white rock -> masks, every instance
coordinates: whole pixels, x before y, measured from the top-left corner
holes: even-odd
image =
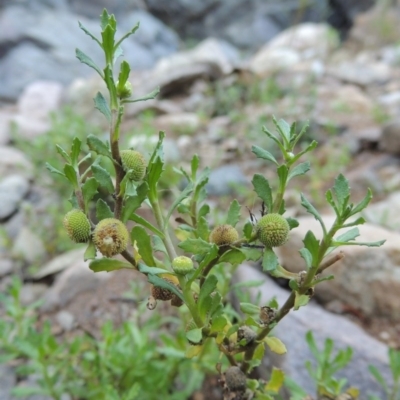
[[[21,257],[25,261],[31,264],[39,261],[43,260],[47,253],[43,243],[41,239],[27,227],[23,227],[19,233],[13,245],[12,252],[15,257]]]
[[[4,177],[5,176],[13,174],[21,174],[27,177],[32,177],[33,167],[31,163],[24,153],[17,149],[9,146],[0,146],[0,176]]]
[[[24,177],[19,175],[11,175],[4,179],[0,183],[0,220],[4,219],[12,215],[18,208],[22,200],[27,194],[29,190],[30,184],[28,180]]]

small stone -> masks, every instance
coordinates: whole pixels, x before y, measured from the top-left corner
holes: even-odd
[[[30,264],[40,261],[44,259],[47,253],[42,240],[34,233],[27,227],[23,227],[19,233],[13,245],[12,252],[15,257],[20,257],[25,261]]]
[[[228,164],[212,170],[209,179],[209,181],[206,187],[208,192],[210,196],[221,196],[231,194],[234,192],[234,185],[243,185],[247,186],[249,182],[243,173],[239,165],[232,164]]]
[[[28,180],[22,176],[18,175],[13,175],[3,179],[0,183],[0,220],[3,220],[11,216],[18,208],[21,201],[27,194],[29,190],[30,185]]]
[[[0,259],[0,278],[5,276],[6,275],[10,274],[13,270],[13,268],[14,264],[13,264],[12,260],[8,259]]]
[[[63,310],[56,314],[56,319],[59,324],[64,330],[65,331],[71,331],[74,327],[75,323],[75,319],[74,315],[67,311]]]

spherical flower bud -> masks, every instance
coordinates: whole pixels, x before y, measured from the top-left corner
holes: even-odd
[[[133,150],[122,150],[121,153],[122,166],[126,172],[130,170],[129,179],[135,181],[139,181],[143,179],[145,175],[146,171],[146,160],[140,152]]]
[[[211,233],[209,239],[211,243],[214,243],[219,246],[229,245],[235,242],[239,237],[237,230],[232,226],[227,224],[223,224],[225,225],[220,225],[215,227]]]
[[[63,223],[68,235],[74,242],[79,243],[85,243],[89,240],[91,232],[91,228],[90,223],[87,217],[84,212],[78,209],[73,209],[66,214],[63,220]]]
[[[119,81],[117,81],[116,86],[117,90],[117,94],[120,99],[122,99],[129,98],[132,94],[132,85],[128,80],[125,84],[123,88],[120,88],[119,85]]]
[[[256,226],[256,230],[258,238],[266,247],[278,247],[282,245],[287,241],[290,229],[289,225],[286,219],[281,215],[276,213],[272,213],[263,216],[258,222]]]
[[[225,373],[225,379],[226,385],[231,392],[244,392],[246,389],[246,375],[242,372],[240,368],[236,366],[230,366]]]
[[[127,229],[125,225],[121,221],[114,218],[107,218],[100,221],[95,228],[93,235],[93,241],[96,247],[104,256],[109,257],[119,254],[125,250],[128,244],[129,234]]]
[[[185,275],[189,273],[194,269],[193,265],[193,261],[189,258],[185,256],[180,256],[175,258],[172,262],[172,267],[174,272],[179,275]]]

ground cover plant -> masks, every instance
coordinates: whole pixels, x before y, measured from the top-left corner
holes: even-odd
[[[253,156],[265,161],[266,166],[276,168],[277,186],[272,185],[261,172],[253,176],[252,183],[259,200],[260,213],[248,213],[236,199],[229,204],[223,224],[211,227],[207,218],[210,212],[206,190],[210,169],[201,169],[199,157],[193,154],[190,170],[178,169],[173,170],[186,185],[181,189],[171,188],[176,196],[171,204],[165,203],[160,195],[159,183],[165,168],[163,149],[164,132],[158,132],[159,139],[151,155],[143,154],[134,149],[120,148],[121,124],[127,104],[154,98],[158,90],[136,99],[129,82],[130,66],[126,61],[118,62],[122,54],[121,43],[139,29],[138,24],[118,40],[116,19],[105,10],[101,16],[101,37],[96,37],[80,24],[80,28],[104,51],[105,67],[97,66],[88,55],[77,49],[76,54],[80,61],[96,71],[105,82],[106,94],[97,93],[93,103],[109,124],[109,140],[104,141],[94,134],[73,139],[70,147],[58,146],[57,151],[66,164],[61,169],[47,162],[47,168],[71,185],[71,209],[64,217],[65,230],[72,242],[88,244],[84,257],[93,272],[127,269],[146,276],[151,288],[146,307],[157,315],[157,302],[168,302],[181,310],[176,339],[166,335],[153,341],[146,342],[148,325],[138,329],[134,321],[128,322],[113,337],[110,325],[104,328],[102,341],[78,338],[66,347],[60,347],[47,326],[37,337],[28,321],[18,326],[15,335],[25,337],[25,341],[16,346],[13,341],[2,343],[6,358],[24,357],[33,361],[21,371],[41,371],[40,390],[56,399],[67,393],[76,399],[93,398],[115,399],[156,398],[167,387],[168,399],[186,398],[213,364],[219,376],[224,399],[279,399],[285,380],[284,371],[274,367],[267,381],[252,378],[254,370],[259,366],[267,348],[278,354],[286,353],[285,344],[273,334],[274,327],[289,313],[307,305],[318,283],[334,278],[323,273],[342,258],[344,254],[331,252],[342,246],[381,246],[385,240],[370,243],[356,241],[359,234],[357,226],[366,222],[358,214],[367,207],[372,197],[371,190],[357,205],[351,202],[348,180],[339,174],[324,198],[337,216],[332,226],[326,226],[316,207],[302,193],[301,204],[321,225],[323,236],[319,240],[311,230],[305,235],[300,253],[304,261],[304,271],[293,274],[280,265],[274,249],[287,241],[291,230],[298,226],[298,220],[285,216],[285,192],[289,181],[310,171],[309,154],[317,145],[316,140],[301,147],[301,139],[308,128],[273,118],[275,132],[263,127],[262,132],[280,151],[279,158],[259,146],[252,147]],[[250,300],[240,302],[240,310],[235,310],[229,299],[231,277],[235,269],[244,261],[260,261],[264,271],[272,276],[288,280],[291,291],[285,303],[280,305],[273,299],[267,304],[257,304]],[[358,391],[332,376],[350,360],[351,351],[340,352],[331,359],[332,343],[327,341],[324,351],[317,350],[311,334],[306,338],[320,365],[315,371],[308,365],[311,377],[317,382],[317,398],[338,399],[358,397]],[[163,369],[174,370],[169,380],[180,379],[180,384],[158,386],[144,374],[136,374],[127,349],[143,349],[143,362],[155,362],[154,370]],[[157,347],[158,339],[166,345],[165,358],[158,359],[151,350]],[[200,371],[195,383],[185,380],[186,371]],[[140,215],[141,208],[151,210],[155,224]],[[0,326],[3,337],[10,337],[10,324],[5,323]],[[21,307],[10,307],[11,317],[20,319]],[[63,360],[62,352],[69,353],[68,367],[51,359]],[[94,363],[98,369],[97,378],[93,381],[94,374],[84,375]],[[104,348],[112,345],[115,359],[105,357]],[[292,398],[304,398],[304,392],[294,389]],[[12,296],[18,304],[17,283]],[[73,371],[79,371],[79,379],[72,380]],[[77,354],[76,365],[70,362],[73,354]],[[372,369],[373,376],[382,381],[378,373]],[[399,379],[397,371],[394,375],[397,388]],[[147,374],[154,373],[149,365]],[[184,365],[177,356],[185,358]]]

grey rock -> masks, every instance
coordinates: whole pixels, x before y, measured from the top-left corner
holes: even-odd
[[[14,256],[23,260],[30,264],[37,262],[43,261],[47,253],[43,242],[39,236],[38,236],[27,227],[23,227],[19,233],[13,244],[12,252]]]
[[[1,206],[0,211],[0,220],[3,220],[9,217],[18,209],[19,205],[22,200],[27,194],[29,190],[30,184],[28,180],[22,176],[18,175],[11,175],[4,179],[0,183],[0,202]]]
[[[210,196],[221,196],[233,193],[235,185],[247,185],[249,184],[248,180],[242,171],[239,165],[231,164],[222,166],[211,171],[208,184],[205,186]]]
[[[21,304],[25,306],[29,306],[30,305],[36,301],[40,300],[48,289],[48,286],[44,284],[38,283],[25,283],[22,287],[20,293],[20,298]]]
[[[9,175],[16,174],[22,175],[26,177],[32,177],[33,166],[29,160],[24,153],[17,149],[13,147],[9,146],[0,146],[0,176],[4,177]]]
[[[63,330],[67,331],[71,331],[74,327],[75,323],[75,319],[74,315],[64,309],[56,314],[56,320]]]
[[[381,201],[372,204],[368,206],[368,208],[363,211],[363,215],[367,221],[373,224],[384,226],[392,230],[399,232],[400,230],[400,192],[398,191],[391,194],[385,199]]]
[[[11,394],[10,393],[11,391],[15,386],[17,382],[17,378],[15,373],[14,370],[6,365],[0,365],[0,400],[12,400]]]
[[[361,393],[360,398],[366,399],[368,394],[375,394],[382,399],[383,393],[381,388],[371,376],[368,370],[368,365],[375,365],[385,378],[390,382],[390,370],[388,364],[387,346],[365,333],[360,327],[343,317],[329,313],[315,303],[311,303],[297,311],[292,311],[277,325],[272,334],[281,339],[287,348],[287,353],[283,356],[273,356],[283,369],[290,377],[310,394],[315,394],[315,387],[304,366],[305,361],[314,359],[305,341],[305,334],[311,329],[318,346],[321,347],[327,338],[333,339],[336,350],[345,348],[349,346],[353,348],[353,356],[350,364],[336,375],[340,377],[345,377],[351,385],[359,388]],[[263,281],[262,285],[251,290],[255,299],[257,293],[261,293],[261,299],[260,304],[265,304],[275,296],[280,306],[288,299],[289,293],[275,284],[267,277],[252,267],[241,265],[237,272],[237,278],[240,282],[251,281]]]
[[[14,265],[12,260],[8,259],[0,259],[0,278],[4,277],[6,275],[10,274],[13,270]],[[0,253],[1,255],[1,251]]]
[[[380,139],[379,148],[387,153],[396,155],[400,155],[400,120],[396,120],[389,123],[383,127],[382,132]]]

